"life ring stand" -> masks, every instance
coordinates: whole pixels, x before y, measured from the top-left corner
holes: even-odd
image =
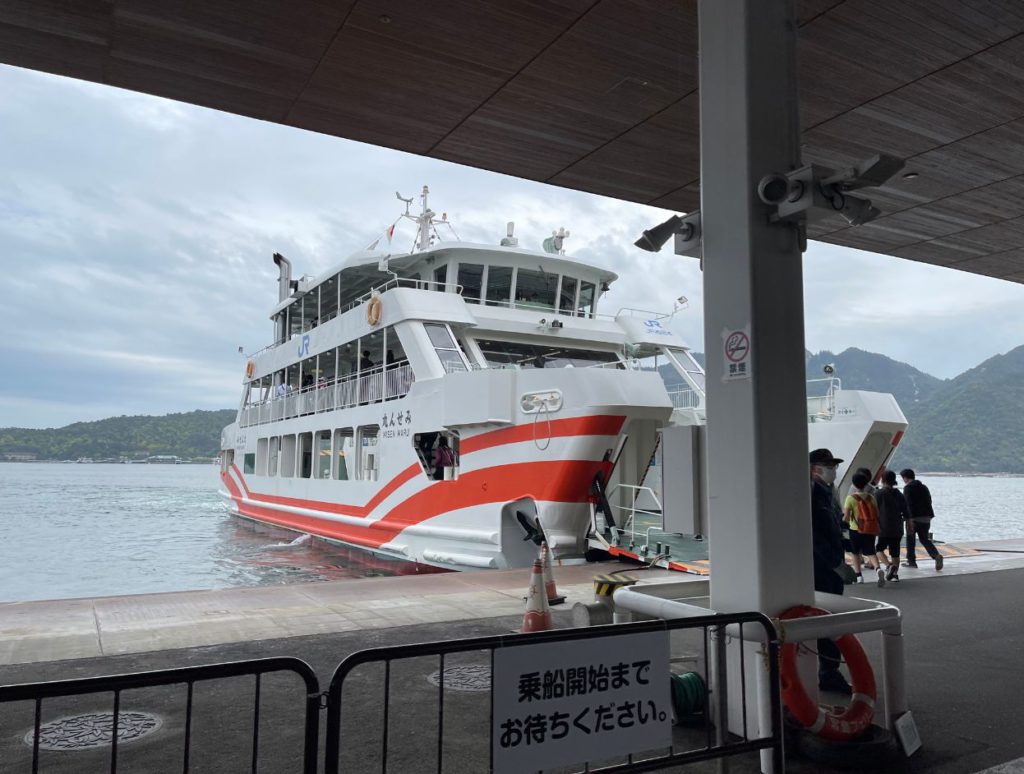
[[[382,303],[379,295],[376,295],[371,298],[367,308],[367,321],[370,326],[375,326],[380,322],[382,311]]]
[[[827,710],[816,703],[807,692],[800,679],[797,667],[797,644],[788,642],[782,646],[780,676],[784,704],[803,727],[825,739],[836,741],[849,741],[860,737],[872,724],[876,694],[876,685],[872,669],[865,652],[858,639],[852,634],[846,634],[834,640],[850,671],[853,693],[848,707],[838,707]],[[780,621],[830,614],[825,610],[810,606],[796,606],[779,615]]]
[[[245,370],[246,378],[248,379],[252,378],[255,368],[254,360],[249,359],[246,365],[246,372]]]

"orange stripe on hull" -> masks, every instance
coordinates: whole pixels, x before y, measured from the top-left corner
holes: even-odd
[[[496,446],[533,440],[535,432],[538,437],[595,436],[617,436],[625,421],[625,416],[598,415],[554,420],[550,421],[550,431],[546,419],[538,426],[532,423],[504,428],[463,439],[460,443],[460,453],[464,455]]]
[[[240,501],[254,497],[244,495],[229,474],[223,473],[222,477],[241,514],[304,532],[308,532],[364,546],[377,547],[393,539],[403,530],[450,511],[482,505],[508,502],[523,498],[532,498],[539,502],[587,503],[590,485],[597,472],[608,465],[602,461],[564,460],[508,464],[462,474],[456,481],[437,482],[418,492],[394,507],[381,519],[362,525],[342,524],[332,520],[286,513],[278,510]],[[310,510],[326,510],[321,502],[296,498],[276,498],[288,500],[288,506]]]

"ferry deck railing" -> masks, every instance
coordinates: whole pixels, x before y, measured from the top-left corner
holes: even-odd
[[[246,427],[302,416],[391,400],[405,396],[415,381],[413,370],[408,361],[400,361],[351,374],[272,397],[243,408],[239,416],[239,426]]]

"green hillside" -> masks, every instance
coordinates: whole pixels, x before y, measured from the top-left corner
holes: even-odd
[[[84,457],[96,459],[143,458],[154,455],[173,455],[185,458],[217,456],[219,450],[221,429],[235,419],[235,410],[197,411],[159,416],[122,416],[91,422],[75,423],[62,428],[35,429],[0,428],[0,456],[11,454],[34,454],[37,459],[73,460]]]
[[[897,454],[896,463],[924,470],[953,472],[1024,473],[1024,458],[1021,453],[1024,442],[1024,415],[1020,408],[1024,403],[1024,345],[1002,355],[992,357],[976,367],[947,382],[917,410],[909,431]]]

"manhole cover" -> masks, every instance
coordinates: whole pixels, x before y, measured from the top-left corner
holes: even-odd
[[[113,712],[84,714],[62,718],[40,725],[40,748],[50,750],[79,750],[106,746],[111,743],[113,726]],[[161,726],[160,718],[151,714],[139,712],[120,712],[118,716],[118,744],[135,740],[156,730]],[[23,740],[28,746],[33,746],[34,730],[29,730]]]
[[[490,667],[482,665],[454,666],[445,668],[444,687],[451,690],[473,692],[488,691],[491,685],[490,674]],[[440,669],[428,676],[427,680],[435,686],[440,684]]]

